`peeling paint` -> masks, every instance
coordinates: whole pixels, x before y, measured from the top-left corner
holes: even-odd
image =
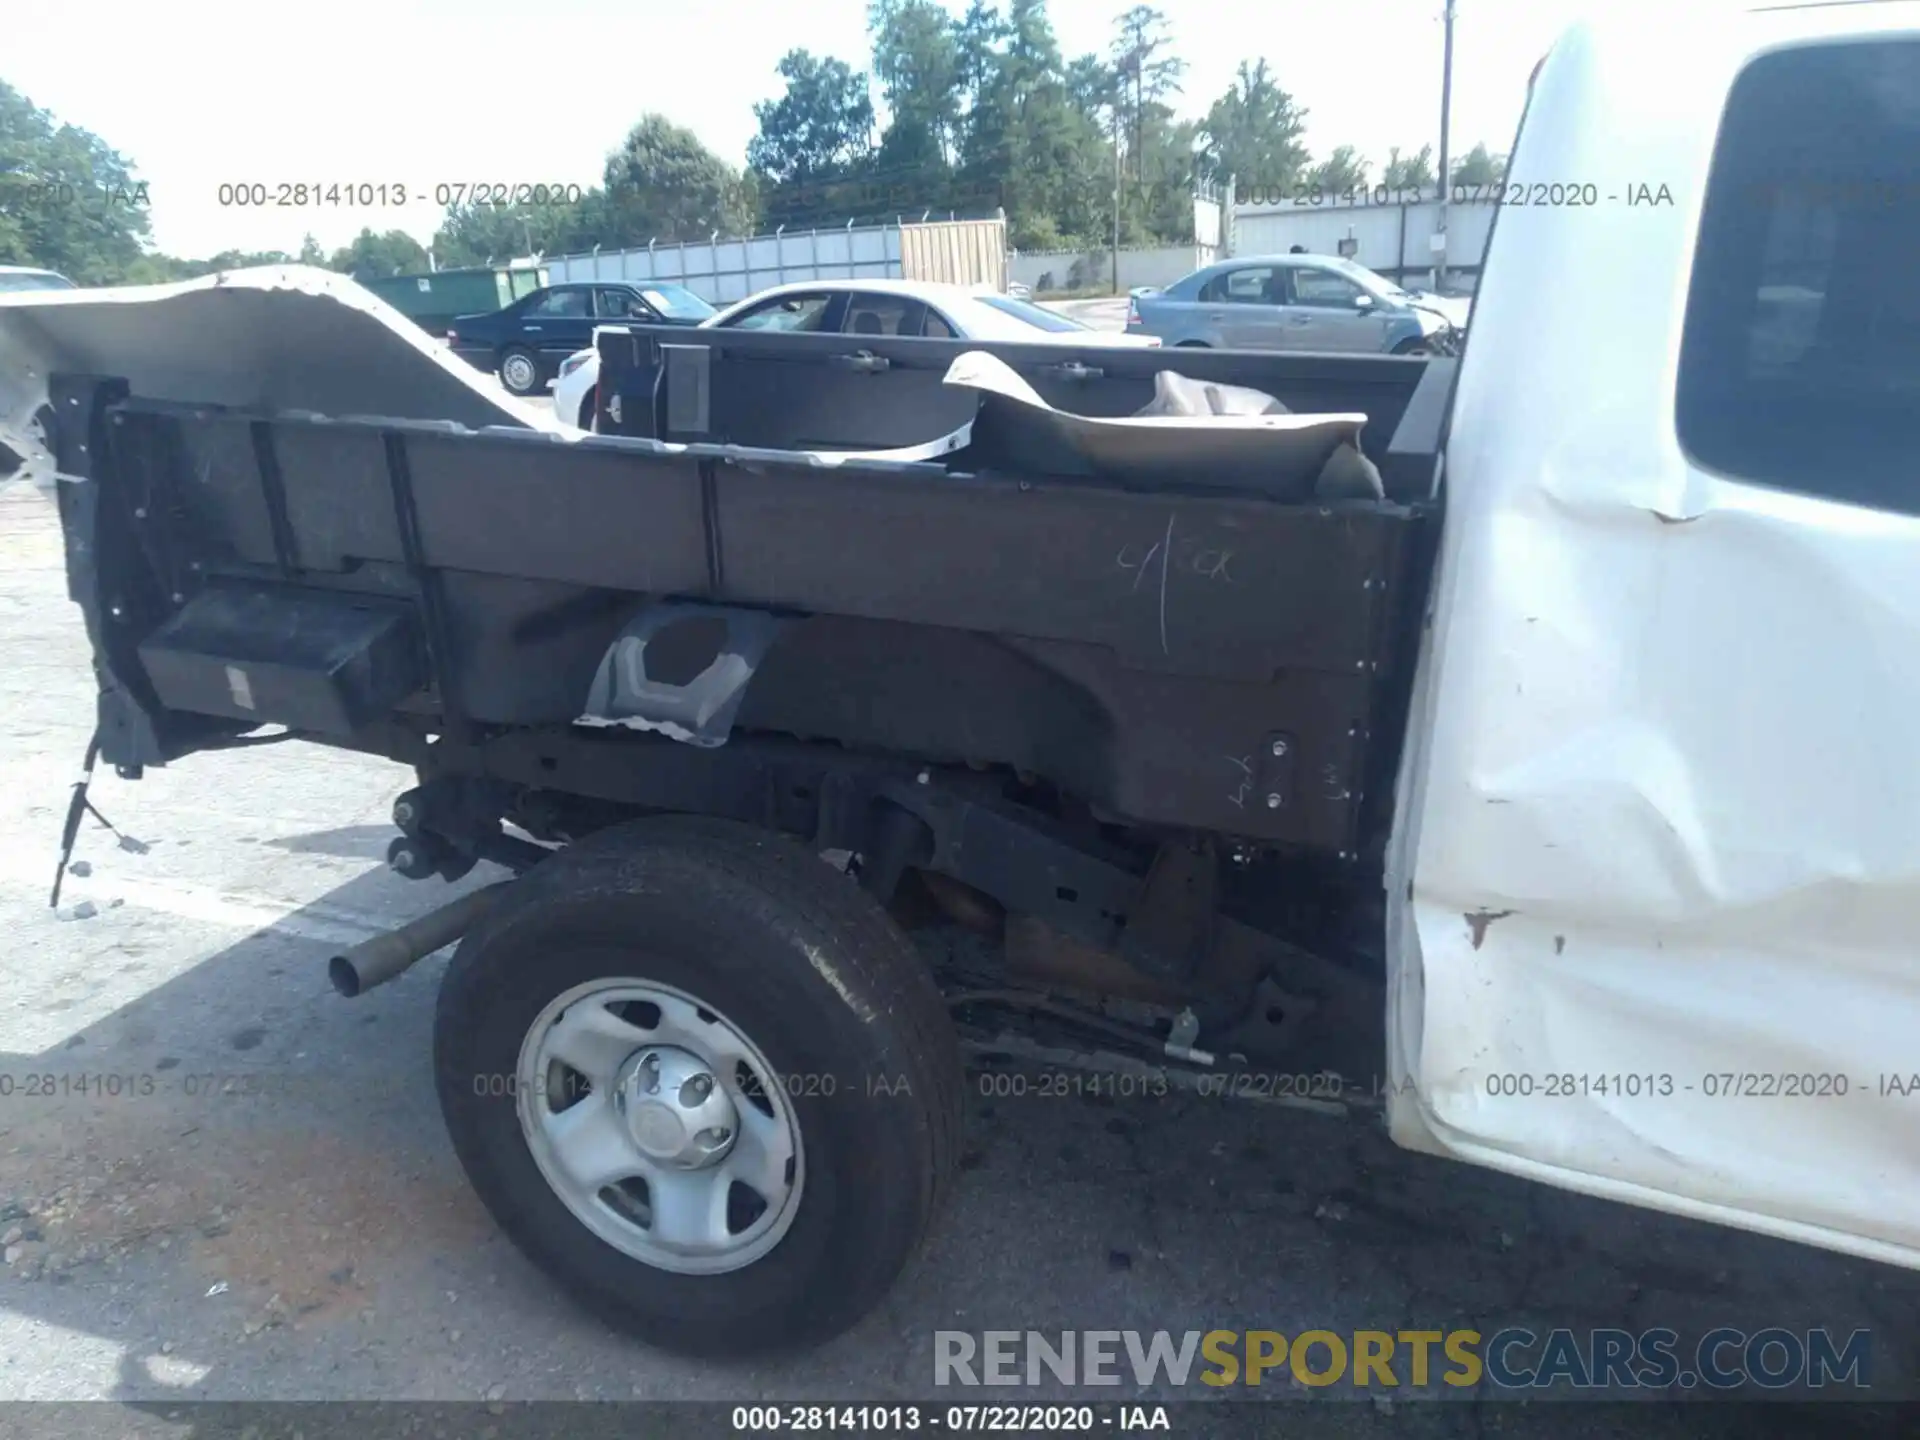
[[[1473,949],[1477,950],[1481,948],[1488,928],[1493,922],[1512,916],[1515,912],[1511,910],[1489,911],[1483,909],[1478,911],[1468,913],[1463,916],[1471,932]]]
[[[0,296],[0,437],[26,461],[24,479],[54,481],[53,456],[34,419],[48,402],[48,377],[56,373],[110,373],[125,379],[136,396],[341,417],[362,415],[443,422],[454,432],[494,426],[536,430],[572,444],[581,434],[553,418],[550,406],[512,398],[436,339],[347,277],[310,266],[252,267],[170,284],[17,292]],[[249,356],[270,356],[268,363],[248,363]]]
[[[576,724],[621,727],[663,734],[679,742],[709,749],[724,744],[754,671],[787,622],[761,611],[689,602],[653,604],[635,618],[607,648]],[[696,677],[678,683],[653,677],[649,670],[648,652],[659,635],[687,621],[723,622],[724,630],[713,657]]]
[[[700,739],[693,730],[669,720],[650,720],[642,717],[632,716],[614,719],[591,715],[583,715],[576,718],[573,723],[580,726],[604,728],[622,728],[645,732],[659,733],[679,742],[694,744],[700,743]]]

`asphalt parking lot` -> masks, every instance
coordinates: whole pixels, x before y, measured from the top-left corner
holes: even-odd
[[[820,1354],[747,1366],[696,1365],[635,1348],[575,1311],[503,1241],[467,1188],[442,1133],[429,1072],[429,1039],[439,956],[361,1001],[339,999],[322,968],[332,949],[428,909],[444,891],[395,878],[382,865],[391,799],[410,777],[386,762],[303,747],[202,756],[129,785],[102,774],[94,799],[125,839],[89,823],[59,912],[47,905],[61,818],[92,720],[93,683],[78,615],[66,598],[58,524],[48,496],[15,482],[0,494],[0,1101],[0,1399],[118,1401],[142,1413],[197,1399],[629,1400],[953,1400],[933,1385],[935,1330],[1353,1330],[1647,1327],[1873,1331],[1873,1399],[1912,1396],[1920,1276],[1565,1194],[1395,1150],[1373,1124],[1213,1099],[1015,1099],[972,1091],[962,1182],[930,1246],[878,1313]],[[1312,1434],[1513,1434],[1523,1408],[1486,1388],[1388,1397],[1269,1378],[1254,1397],[1313,1404]],[[1556,1406],[1554,1435],[1804,1433],[1804,1422],[1702,1404],[1676,1411]],[[1180,1433],[1270,1433],[1270,1423],[1236,1408],[1181,1410]],[[1890,1433],[1858,1406],[1824,1406],[1823,1434]]]
[[[1126,298],[1102,297],[1102,298],[1046,302],[1047,306],[1096,329],[1117,331],[1124,330],[1127,305]]]

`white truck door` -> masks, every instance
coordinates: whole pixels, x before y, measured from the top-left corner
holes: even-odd
[[[1443,475],[1448,505],[1390,860],[1390,1125],[1401,1143],[1588,1192],[1910,1265],[1920,1265],[1920,1064],[1920,251],[1920,4],[1896,3],[1680,19],[1667,12],[1656,32],[1616,21],[1570,34],[1540,69],[1509,176],[1455,398]]]

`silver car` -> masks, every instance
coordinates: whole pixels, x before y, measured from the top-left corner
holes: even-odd
[[[1236,258],[1199,270],[1161,291],[1130,295],[1126,333],[1158,336],[1166,345],[1394,354],[1453,353],[1460,335],[1447,317],[1370,270],[1344,258],[1306,254]]]
[[[0,267],[0,293],[76,288],[74,282],[57,272],[36,268],[5,265]]]

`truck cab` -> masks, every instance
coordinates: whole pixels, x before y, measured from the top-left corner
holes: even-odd
[[[1920,697],[1920,497],[1910,473],[1920,430],[1920,285],[1907,255],[1920,213],[1920,5],[1899,3],[1675,13],[1657,38],[1629,15],[1574,31],[1549,54],[1534,83],[1496,222],[1443,446],[1446,513],[1399,782],[1388,886],[1394,1136],[1404,1143],[1606,1196],[1912,1265],[1920,1258],[1920,1133],[1904,1082],[1920,1000],[1909,935],[1920,913],[1911,812],[1920,781],[1906,720]],[[1593,296],[1618,297],[1596,326]]]

